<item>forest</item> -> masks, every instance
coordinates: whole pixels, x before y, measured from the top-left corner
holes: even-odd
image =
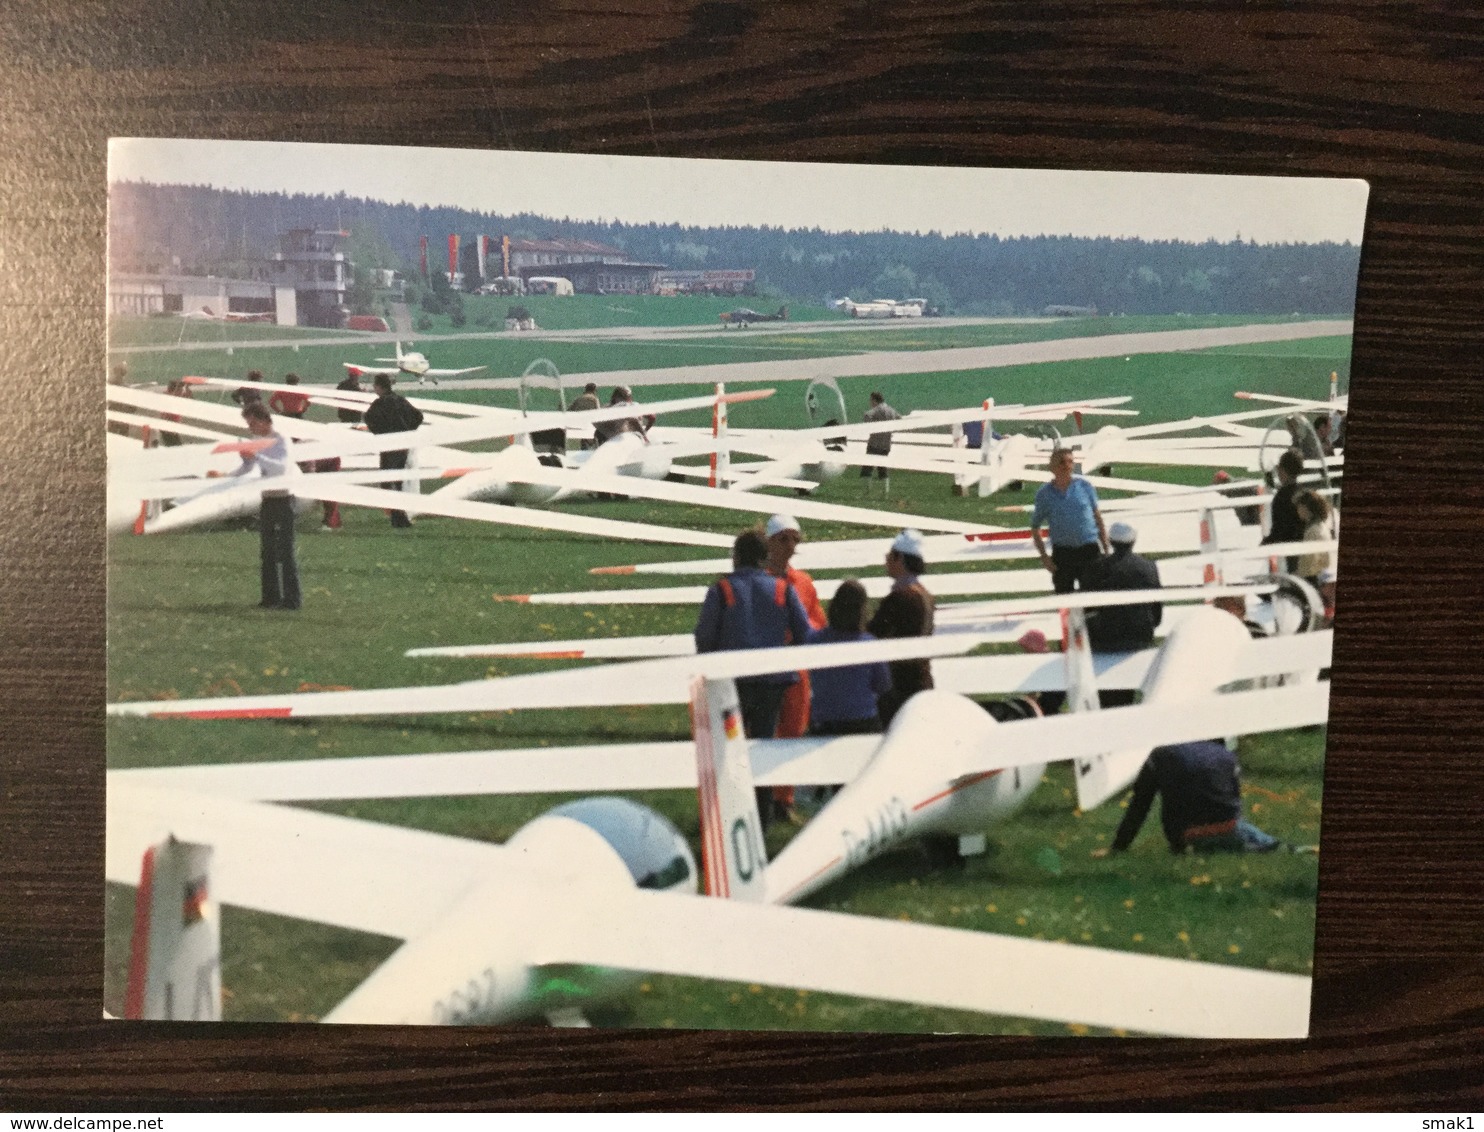
[[[280,232],[305,227],[347,230],[356,269],[390,268],[418,277],[420,237],[427,236],[432,270],[445,266],[448,234],[461,236],[466,289],[476,288],[473,249],[476,236],[593,240],[622,249],[631,260],[681,269],[755,269],[759,297],[816,300],[921,297],[946,314],[1001,316],[1035,314],[1050,306],[1091,307],[1104,314],[1352,314],[1361,248],[1349,243],[1272,244],[1077,237],[1053,234],[1008,238],[992,235],[638,224],[436,208],[357,197],[233,191],[201,186],[114,182],[109,193],[109,250],[111,271],[230,275],[276,251]]]

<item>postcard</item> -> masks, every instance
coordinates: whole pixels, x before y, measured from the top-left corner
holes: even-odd
[[[171,139],[117,139],[110,144],[107,421],[109,507],[106,1014],[132,1019],[1302,1038],[1308,1027],[1353,316],[1368,186],[1351,180],[758,162]]]

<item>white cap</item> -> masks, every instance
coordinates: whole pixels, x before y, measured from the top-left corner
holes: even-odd
[[[1120,521],[1113,524],[1109,530],[1109,540],[1113,543],[1133,545],[1137,539],[1137,531],[1132,525]]]
[[[791,516],[780,514],[775,514],[768,519],[765,525],[765,535],[769,538],[787,531],[802,533],[797,520]]]
[[[910,555],[921,558],[923,554],[923,545],[921,533],[914,529],[903,529],[890,546],[892,550],[904,555]]]

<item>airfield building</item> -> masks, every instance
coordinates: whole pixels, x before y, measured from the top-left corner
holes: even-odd
[[[284,326],[345,327],[348,311],[344,303],[354,275],[354,264],[345,252],[348,231],[297,229],[281,234],[279,250],[270,259],[251,262],[234,277],[153,272],[109,273],[109,313],[119,315],[176,314],[237,321],[258,319]]]

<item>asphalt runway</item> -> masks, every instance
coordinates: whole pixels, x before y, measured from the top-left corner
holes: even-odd
[[[1140,354],[1165,353],[1353,334],[1353,320],[1338,319],[1070,338],[977,347],[924,350],[871,352],[819,358],[747,362],[656,369],[587,372],[580,375],[584,381],[642,387],[683,384],[764,383],[850,377],[945,372]],[[439,384],[442,389],[514,389],[521,384],[518,378],[450,379]]]
[[[1037,324],[1058,320],[1041,317],[1010,318],[958,317],[925,319],[833,320],[777,323],[749,326],[745,330],[717,324],[641,327],[595,327],[559,330],[537,328],[533,331],[467,331],[454,333],[334,332],[319,336],[202,341],[111,347],[108,353],[121,355],[199,350],[313,347],[403,343],[411,348],[419,342],[425,350],[429,345],[448,341],[513,339],[532,342],[578,340],[640,341],[852,331],[884,331],[918,327],[929,329],[964,326]]]

